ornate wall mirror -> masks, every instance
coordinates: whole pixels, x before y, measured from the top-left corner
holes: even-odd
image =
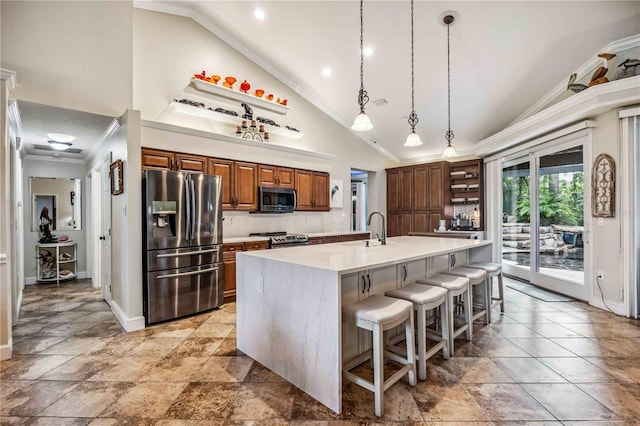
[[[31,230],[35,232],[41,231],[41,226],[49,225],[49,230],[81,230],[81,179],[55,178],[29,177],[29,181],[32,204],[31,213],[32,218],[31,223]]]
[[[111,164],[110,169],[111,193],[113,195],[118,195],[123,193],[123,164],[122,160],[117,160]]]

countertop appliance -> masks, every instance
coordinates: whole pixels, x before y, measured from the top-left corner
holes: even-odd
[[[145,170],[143,176],[143,229],[143,309],[146,323],[151,324],[181,317],[214,308],[223,304],[224,270],[222,259],[222,206],[221,177],[197,173]]]
[[[255,233],[251,233],[250,236],[269,236],[269,240],[270,248],[281,248],[294,246],[307,245],[309,240],[307,234],[289,234],[283,231],[279,232],[271,232]]]
[[[297,201],[296,198],[296,193],[295,189],[289,188],[259,187],[259,212],[264,213],[291,213],[295,210]]]

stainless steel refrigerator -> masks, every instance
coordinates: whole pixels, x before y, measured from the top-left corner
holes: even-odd
[[[145,321],[150,324],[181,317],[215,308],[223,303],[224,271],[222,260],[222,216],[221,177],[197,173],[145,170],[143,174],[143,255],[144,279],[143,292]]]

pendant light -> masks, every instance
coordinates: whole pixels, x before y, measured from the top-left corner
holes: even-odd
[[[363,62],[364,58],[363,47],[363,0],[361,0],[360,3],[360,80],[361,84],[358,96],[358,103],[360,107],[360,113],[355,118],[352,129],[356,131],[367,131],[372,129],[373,127],[369,118],[365,112],[365,106],[369,99],[367,92],[364,90],[363,77]]]
[[[446,158],[456,156],[457,154],[451,143],[451,141],[454,137],[451,127],[450,120],[451,122],[451,87],[450,80],[451,82],[450,73],[450,26],[454,21],[455,19],[453,15],[447,15],[443,18],[443,22],[447,27],[447,62],[448,84],[448,129],[445,135],[445,137],[447,144],[442,156]]]
[[[414,14],[414,9],[413,0],[411,0],[411,112],[408,118],[408,122],[411,127],[411,132],[406,139],[404,146],[409,147],[414,147],[422,145],[420,138],[415,131],[415,128],[419,120],[415,112],[414,99],[415,101],[414,88]]]

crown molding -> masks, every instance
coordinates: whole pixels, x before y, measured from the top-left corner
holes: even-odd
[[[620,52],[640,46],[640,33],[633,36],[612,42],[608,44],[579,68],[575,72],[577,76],[576,81],[580,80],[586,76],[592,74],[595,69],[603,63],[603,59],[596,56],[601,53],[612,53],[616,54]],[[530,107],[522,114],[508,125],[511,126],[541,111],[551,102],[567,90],[567,79],[565,78],[559,83],[548,93]]]
[[[85,160],[81,158],[55,157],[42,155],[27,154],[24,158],[24,160],[43,161],[61,163],[86,164]]]
[[[593,117],[616,108],[640,103],[640,76],[635,76],[594,86],[576,94],[481,141],[475,144],[475,151],[478,156],[485,157],[504,150],[526,141],[561,128],[575,122]]]
[[[6,85],[8,90],[12,90],[16,87],[17,81],[16,73],[13,71],[5,69],[0,69],[0,79],[5,82]]]
[[[200,12],[191,8],[152,0],[153,1],[133,1],[134,8],[170,14],[190,18],[253,62],[321,111],[371,147],[390,160],[399,163],[400,159],[387,151],[374,141],[366,138],[351,130],[351,123],[346,123],[327,105],[302,87],[283,72],[275,67],[260,54],[232,36],[218,25],[206,17]]]
[[[84,158],[89,163],[95,156],[99,151],[101,147],[108,138],[115,133],[118,128],[120,127],[120,123],[118,119],[114,118],[109,126],[103,133],[96,143],[88,150]]]

